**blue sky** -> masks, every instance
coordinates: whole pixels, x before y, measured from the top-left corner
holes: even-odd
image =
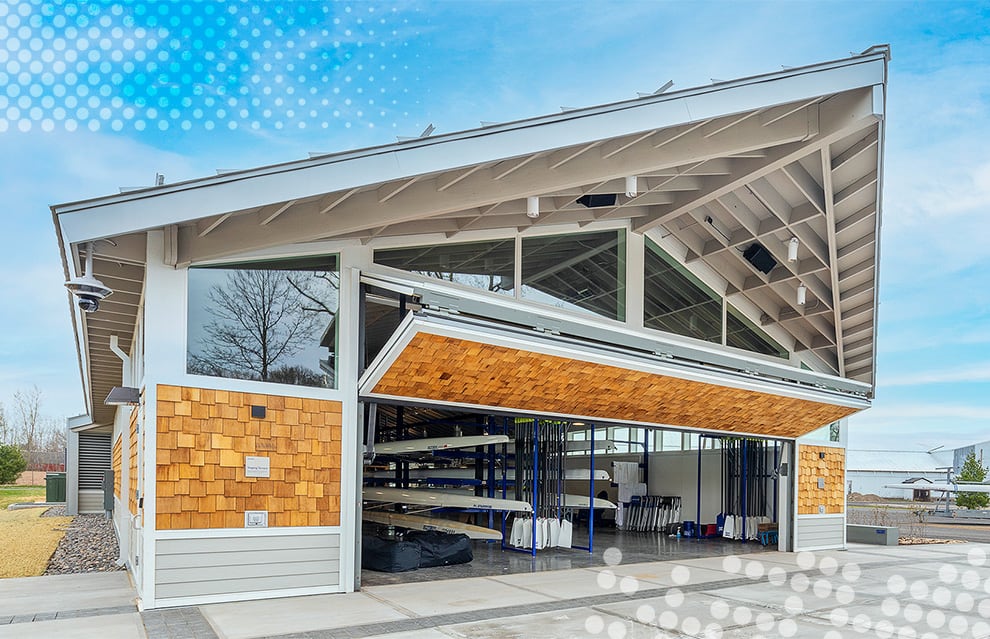
[[[299,2],[45,3],[28,0],[0,0],[0,218],[4,228],[0,265],[6,304],[0,323],[0,401],[8,406],[14,390],[36,385],[43,391],[49,416],[77,415],[83,405],[59,258],[48,205],[151,184],[157,171],[170,182],[325,152],[391,142],[398,135],[416,135],[432,122],[442,132],[615,100],[654,90],[671,79],[678,89],[842,57],[883,42],[892,45],[887,126],[877,401],[870,411],[854,419],[850,439],[853,447],[920,449],[990,440],[990,3],[824,2],[665,3],[661,2]]]

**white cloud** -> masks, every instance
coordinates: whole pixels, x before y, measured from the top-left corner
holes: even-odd
[[[886,377],[880,376],[879,383],[884,387],[915,386],[932,384],[990,382],[990,362],[976,365],[939,370],[924,371]]]

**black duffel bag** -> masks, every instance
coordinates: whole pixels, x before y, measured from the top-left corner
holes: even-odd
[[[421,564],[421,545],[414,542],[383,539],[373,535],[363,535],[362,540],[362,568],[383,572],[402,572],[419,568]]]
[[[470,539],[466,534],[459,534],[447,533],[436,531],[411,531],[405,535],[408,542],[417,544],[420,548],[420,568],[468,563],[473,560],[473,551]]]

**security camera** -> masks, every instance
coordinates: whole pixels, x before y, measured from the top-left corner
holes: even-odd
[[[99,302],[114,292],[93,276],[93,243],[87,243],[85,270],[81,277],[74,278],[65,283],[66,288],[75,295],[79,308],[86,313],[93,313],[99,309]]]
[[[88,313],[93,313],[99,309],[99,302],[113,293],[112,289],[107,287],[89,273],[81,277],[75,278],[65,283],[66,288],[76,296],[77,300],[77,304],[82,311]]]

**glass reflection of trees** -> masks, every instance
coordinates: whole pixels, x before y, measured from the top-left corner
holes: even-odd
[[[335,387],[336,319],[339,296],[339,271],[336,256],[322,257],[242,264],[231,266],[193,268],[189,269],[189,298],[187,371],[196,374],[308,386]]]

